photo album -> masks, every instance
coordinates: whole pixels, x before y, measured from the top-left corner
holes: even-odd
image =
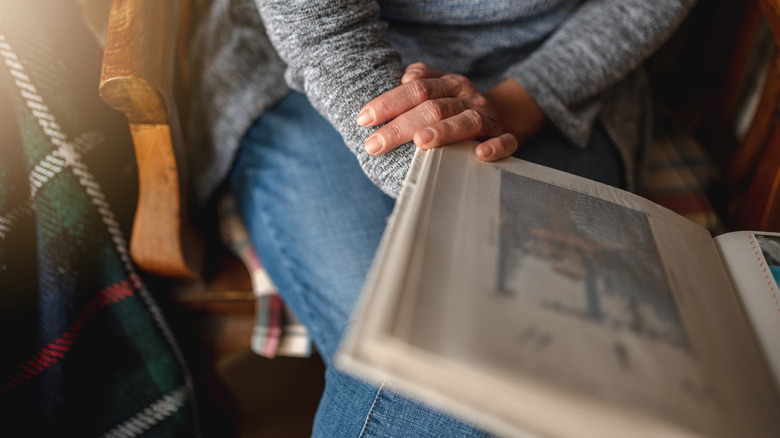
[[[418,150],[374,260],[358,308],[336,359],[337,366],[352,374],[458,416],[500,436],[600,436],[780,436],[780,233],[744,231],[712,237],[706,229],[660,206],[631,193],[514,158],[487,164],[474,158],[475,141],[424,151]]]

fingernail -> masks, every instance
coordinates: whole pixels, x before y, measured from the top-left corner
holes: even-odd
[[[488,145],[481,145],[476,149],[476,154],[479,159],[485,159],[491,156],[494,152],[492,147]]]
[[[384,139],[379,135],[371,135],[367,140],[365,144],[365,148],[368,153],[372,155],[376,155],[384,146]]]
[[[417,141],[419,146],[425,145],[429,143],[433,140],[435,136],[435,132],[430,128],[426,128],[416,133]]]
[[[363,108],[358,115],[357,119],[357,123],[362,126],[366,126],[374,122],[375,117],[372,109],[368,108]]]
[[[414,79],[420,76],[421,75],[421,71],[417,70],[409,70],[404,73],[402,80],[406,81]]]

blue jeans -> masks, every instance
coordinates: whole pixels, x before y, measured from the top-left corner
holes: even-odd
[[[332,359],[357,299],[394,202],[369,181],[335,129],[313,109],[303,94],[292,92],[257,119],[244,138],[229,180],[253,243],[284,300],[307,327],[326,365],[326,386],[315,418],[313,436],[322,437],[478,437],[488,435],[478,429],[423,405],[341,373],[332,366]],[[621,165],[615,149],[601,129],[596,129],[588,149],[576,149],[557,132],[549,131],[520,150],[519,157],[622,186]]]

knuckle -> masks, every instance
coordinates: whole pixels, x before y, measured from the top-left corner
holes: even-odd
[[[403,128],[397,124],[388,124],[386,127],[386,134],[390,141],[394,142],[400,140],[403,134]]]
[[[480,107],[485,107],[489,106],[489,102],[481,93],[477,93],[472,99],[473,104]]]
[[[424,101],[429,99],[430,93],[430,89],[423,81],[419,80],[413,80],[408,83],[409,87],[409,92],[411,96],[415,101],[420,102]]]
[[[392,112],[392,107],[390,102],[386,99],[382,99],[374,102],[371,107],[377,115],[384,115]]]
[[[442,137],[447,138],[451,137],[457,130],[458,126],[456,122],[451,119],[444,120],[438,127]]]
[[[441,79],[445,80],[449,87],[452,88],[458,88],[460,84],[455,74],[446,74],[441,77]]]
[[[396,123],[392,121],[376,131],[385,141],[385,146],[396,143],[401,137],[403,132],[403,128]]]
[[[484,122],[482,117],[476,110],[472,109],[466,109],[462,114],[466,119],[469,124],[471,124],[474,129],[479,132],[483,131],[484,126]]]
[[[427,116],[429,121],[438,121],[443,119],[447,116],[444,106],[441,102],[434,100],[428,100],[423,103],[422,109]]]
[[[471,84],[470,80],[464,76],[459,74],[448,74],[448,78],[456,87],[461,88],[468,88]]]

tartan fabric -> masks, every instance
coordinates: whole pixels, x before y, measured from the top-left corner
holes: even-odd
[[[713,207],[707,195],[707,190],[718,176],[718,171],[706,152],[690,133],[680,126],[663,117],[659,117],[656,121],[653,133],[654,138],[646,159],[643,187],[639,194],[687,218],[709,230],[711,234],[718,235],[725,231],[725,226]]]
[[[199,434],[192,385],[182,355],[157,305],[130,262],[125,238],[135,202],[136,176],[127,126],[122,117],[105,106],[97,94],[100,51],[81,23],[77,2],[0,0],[0,127],[0,321],[2,348],[0,355],[0,417],[3,431],[28,436],[195,436]]]
[[[220,235],[224,243],[244,264],[250,273],[255,301],[256,317],[250,344],[252,351],[261,356],[272,358],[276,356],[308,357],[311,353],[311,342],[306,328],[283,302],[271,280],[253,248],[244,224],[237,209],[235,197],[227,191],[220,199],[219,208]]]

